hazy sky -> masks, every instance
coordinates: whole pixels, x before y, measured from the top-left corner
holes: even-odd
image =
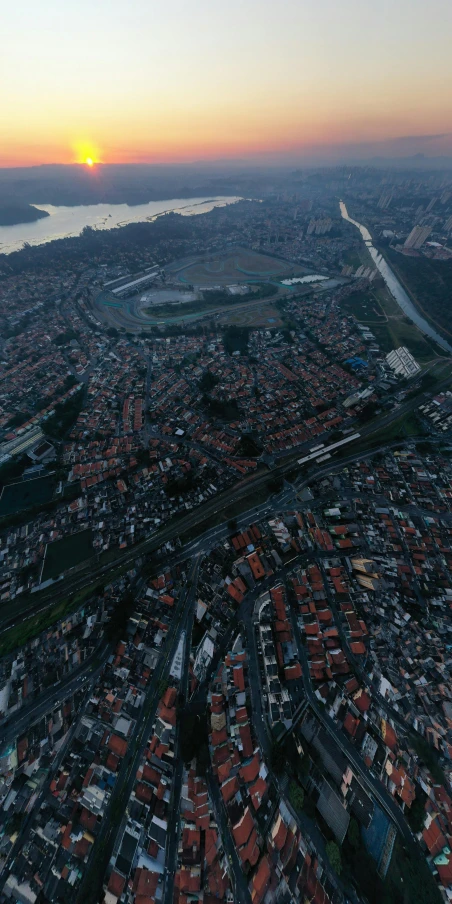
[[[362,153],[379,146],[384,153],[452,152],[452,0],[226,0],[22,0],[7,4],[2,12],[0,66],[0,165],[80,161],[88,155],[105,162],[190,160],[263,154],[308,153],[323,147],[360,145]]]

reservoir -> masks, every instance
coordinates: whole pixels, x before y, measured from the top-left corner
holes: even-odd
[[[425,335],[433,339],[442,349],[452,353],[452,346],[441,336],[435,330],[418,311],[410,299],[407,293],[384,258],[372,244],[372,238],[367,228],[351,218],[348,213],[345,203],[340,201],[341,216],[358,228],[372,258],[394,299],[403,311],[419,328]]]
[[[185,216],[206,213],[214,208],[228,205],[242,199],[235,197],[221,196],[214,198],[192,198],[152,201],[145,204],[130,206],[126,204],[104,204],[72,206],[33,205],[39,209],[47,211],[49,215],[34,222],[0,227],[0,253],[7,254],[21,249],[25,242],[31,245],[38,245],[57,239],[78,236],[86,226],[99,230],[113,228],[137,222],[149,221],[165,213],[175,212]]]

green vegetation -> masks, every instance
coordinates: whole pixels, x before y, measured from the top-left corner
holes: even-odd
[[[413,832],[416,833],[420,832],[423,828],[425,816],[425,806],[427,795],[422,791],[418,785],[416,787],[416,797],[410,807],[405,810],[407,820]]]
[[[44,612],[23,621],[13,627],[2,632],[0,640],[0,656],[4,656],[13,651],[18,647],[23,645],[36,636],[42,631],[56,622],[56,621],[75,609],[74,601],[64,600],[49,608]]]
[[[413,322],[401,310],[385,286],[380,286],[366,292],[356,292],[341,301],[341,306],[346,312],[354,315],[358,321],[368,325],[382,351],[386,354],[394,348],[405,345],[421,365],[439,356],[444,356],[445,352],[433,340],[427,339]]]
[[[199,382],[199,386],[202,392],[209,393],[219,382],[219,377],[208,370],[205,370]]]
[[[450,339],[452,333],[451,329],[450,314],[452,303],[452,260],[443,261],[430,259],[425,257],[409,257],[401,254],[390,248],[385,248],[384,253],[397,275],[403,283],[416,305],[425,316]]]
[[[242,434],[237,450],[237,454],[246,458],[251,458],[258,457],[262,454],[263,448],[259,441],[250,434]]]
[[[347,839],[353,850],[358,850],[361,845],[361,835],[359,825],[356,819],[351,818],[348,829],[347,835]]]
[[[93,530],[90,528],[75,534],[69,535],[61,539],[47,545],[42,578],[43,581],[56,577],[71,568],[81,563],[95,554],[93,547]]]
[[[340,850],[337,844],[333,841],[329,841],[326,845],[326,853],[332,867],[337,874],[340,875],[342,871],[342,860]]]
[[[160,679],[157,686],[157,690],[160,698],[164,695],[169,686],[169,683],[167,679],[163,678],[161,679]]]
[[[208,721],[205,712],[196,713],[187,707],[181,712],[180,739],[180,749],[183,762],[188,765],[195,757],[197,761],[197,766],[200,775],[205,775],[207,769],[210,762],[208,743]]]
[[[217,399],[207,395],[204,395],[202,399],[202,403],[208,410],[210,416],[219,418],[228,421],[234,421],[240,419],[242,415],[241,411],[235,399]]]
[[[72,330],[68,330],[59,334],[53,340],[56,345],[61,346],[68,344],[70,341],[78,339],[78,334]]]
[[[189,473],[183,476],[175,478],[170,478],[165,486],[165,492],[168,497],[171,498],[178,496],[184,495],[192,490],[196,485],[195,476],[191,470]]]
[[[41,504],[48,502],[52,499],[55,487],[55,477],[51,475],[47,475],[28,480],[24,480],[11,484],[5,486],[0,499],[0,518],[25,510],[31,507],[35,506],[40,508]]]
[[[25,456],[19,456],[10,459],[0,467],[0,489],[6,484],[10,483],[18,479],[22,474],[29,461]]]
[[[362,323],[367,323],[372,326],[375,322],[383,324],[386,320],[386,316],[380,305],[378,298],[374,292],[370,290],[368,292],[360,291],[354,292],[342,300],[340,303],[341,308],[347,312],[353,315]]]
[[[445,774],[439,762],[437,751],[431,747],[427,740],[417,734],[411,735],[411,743],[421,761],[429,770],[437,783],[447,786]]]
[[[290,802],[295,810],[300,810],[303,808],[305,796],[302,788],[296,782],[292,781],[289,786],[288,794]]]
[[[271,767],[275,773],[279,775],[283,773],[286,765],[286,754],[283,746],[275,741],[273,741],[270,754],[270,761]]]
[[[249,334],[250,330],[246,327],[240,327],[235,325],[231,325],[224,331],[223,338],[224,346],[228,354],[232,355],[234,352],[238,351],[242,354],[247,354],[248,350]]]
[[[48,212],[35,207],[33,205],[19,202],[7,201],[2,201],[0,205],[0,226],[8,226],[26,223],[33,222],[42,218],[49,216]]]
[[[106,636],[109,641],[115,643],[119,642],[124,636],[128,621],[133,612],[134,606],[134,597],[132,593],[128,592],[121,601],[120,605],[116,606],[111,618],[106,627]]]
[[[43,427],[45,433],[50,436],[59,439],[63,438],[66,433],[75,422],[83,406],[84,400],[84,394],[83,390],[79,390],[65,402],[56,404],[54,414],[44,422]]]
[[[383,885],[383,897],[376,899],[379,904],[401,904],[441,904],[442,898],[433,876],[424,857],[416,855],[404,848],[398,836],[396,841],[387,877]]]
[[[412,436],[420,436],[424,433],[424,429],[419,421],[415,412],[408,412],[384,427],[378,430],[378,419],[375,423],[375,430],[370,435],[362,437],[353,444],[352,448],[343,447],[336,455],[337,459],[348,456],[352,450],[354,454],[364,451],[370,450],[375,447],[389,443],[398,441],[402,442]]]

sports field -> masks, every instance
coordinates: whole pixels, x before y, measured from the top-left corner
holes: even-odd
[[[51,474],[28,480],[22,480],[4,487],[0,499],[0,518],[26,509],[44,504],[52,499],[55,487],[55,478]]]
[[[233,308],[223,312],[217,316],[217,323],[223,326],[232,324],[244,327],[269,329],[281,327],[282,323],[281,317],[279,311],[270,303],[263,300],[256,304],[246,306],[241,306],[240,309]]]
[[[42,577],[42,581],[54,578],[71,568],[79,564],[94,555],[94,551],[92,543],[93,539],[93,533],[92,529],[88,529],[75,534],[47,544]]]
[[[309,274],[306,269],[294,263],[244,248],[236,248],[230,251],[181,259],[166,266],[165,285],[154,284],[150,290],[130,298],[116,299],[107,291],[100,292],[94,302],[95,315],[117,329],[123,328],[132,332],[143,331],[149,332],[166,324],[188,324],[203,318],[216,318],[223,322],[264,327],[281,325],[280,317],[273,308],[269,313],[265,297],[260,301],[261,313],[255,309],[256,299],[252,291],[243,296],[231,295],[226,304],[220,299],[207,299],[202,290],[217,289],[224,291],[230,287],[239,285],[257,289],[264,284],[270,284],[276,295],[289,295],[293,288],[282,284],[282,280]],[[247,306],[254,309],[246,316],[242,310]]]
[[[190,284],[200,288],[258,281],[273,280],[277,282],[289,276],[302,275],[305,271],[295,264],[267,255],[245,249],[234,249],[233,251],[218,254],[192,261],[188,261],[185,267],[182,262],[177,262],[168,268],[168,277],[176,280],[183,284]]]

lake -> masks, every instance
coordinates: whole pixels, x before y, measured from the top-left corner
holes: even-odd
[[[299,284],[305,284],[317,282],[326,280],[330,277],[323,275],[317,275],[313,274],[305,276],[286,279],[282,280],[282,285],[287,286],[291,286]]]
[[[34,246],[57,239],[78,236],[87,225],[97,230],[108,229],[153,219],[167,212],[175,212],[187,216],[205,213],[216,207],[220,207],[237,202],[241,198],[222,196],[214,198],[197,198],[154,201],[139,205],[113,204],[82,205],[73,207],[36,204],[32,205],[49,213],[49,216],[31,223],[18,224],[13,226],[0,226],[0,253],[8,254],[22,248],[24,241]]]

